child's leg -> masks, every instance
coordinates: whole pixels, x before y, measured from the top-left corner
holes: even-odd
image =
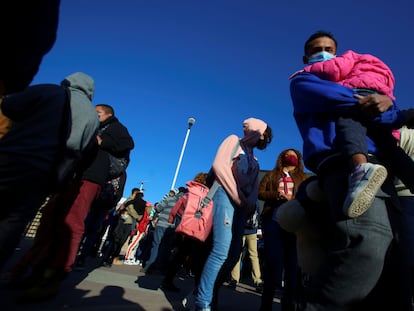
[[[335,144],[338,149],[343,153],[346,158],[350,159],[349,163],[352,169],[353,169],[357,166],[367,162],[367,157],[368,151],[366,139],[366,128],[360,123],[350,118],[338,117],[336,124],[336,133]]]
[[[385,180],[387,173],[385,167],[367,162],[368,149],[366,139],[366,128],[360,123],[350,118],[345,118],[339,117],[336,123],[336,143],[338,147],[349,160],[350,164],[353,169],[349,179],[349,186],[347,195],[344,201],[343,208],[345,214],[349,217],[357,217],[364,213],[371,205],[379,189]]]

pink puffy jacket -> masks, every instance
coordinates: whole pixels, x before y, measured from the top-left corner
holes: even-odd
[[[387,65],[375,56],[368,54],[359,54],[350,50],[341,55],[329,60],[312,64],[305,67],[304,71],[314,74],[322,79],[332,81],[351,88],[364,88],[374,90],[395,99],[393,92],[395,81],[392,71]]]

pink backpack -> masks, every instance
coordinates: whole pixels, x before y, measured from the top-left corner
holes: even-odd
[[[188,181],[187,186],[188,191],[180,200],[184,200],[185,208],[181,221],[175,231],[201,241],[205,241],[211,232],[213,221],[213,203],[212,198],[219,185],[216,181],[210,189],[206,186],[194,181]]]

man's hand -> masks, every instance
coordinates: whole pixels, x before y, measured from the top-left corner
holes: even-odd
[[[101,145],[102,142],[102,138],[101,137],[97,135],[97,137],[96,135],[98,145]]]
[[[372,94],[365,96],[363,96],[355,94],[354,96],[360,101],[358,103],[361,110],[364,114],[368,116],[373,117],[383,112],[388,110],[393,104],[393,101],[388,96],[379,94]]]

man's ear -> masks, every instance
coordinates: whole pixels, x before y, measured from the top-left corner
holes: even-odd
[[[306,64],[304,65],[308,64],[308,58],[305,54],[302,59],[304,64]]]

